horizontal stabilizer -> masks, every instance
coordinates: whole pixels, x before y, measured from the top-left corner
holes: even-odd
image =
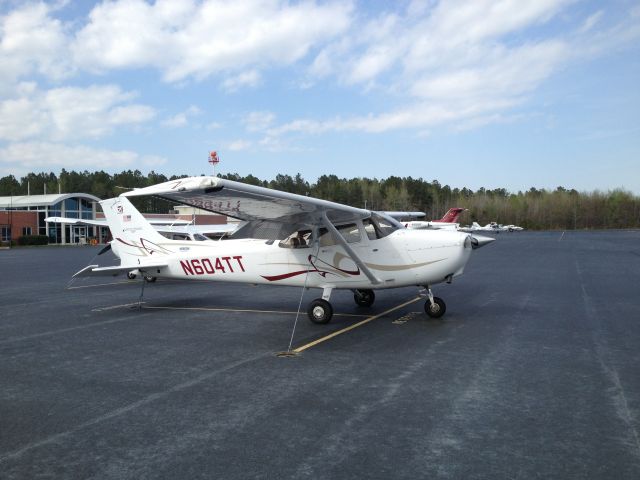
[[[151,273],[150,270],[167,267],[168,263],[158,263],[156,264],[122,266],[100,267],[97,265],[90,265],[84,268],[73,275],[73,277],[104,276],[115,276],[119,274],[129,272],[134,270],[138,270],[143,273]]]

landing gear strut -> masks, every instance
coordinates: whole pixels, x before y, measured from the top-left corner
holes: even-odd
[[[427,300],[424,307],[426,313],[429,317],[434,318],[439,318],[443,316],[446,311],[446,304],[441,298],[433,296],[433,294],[429,286],[427,286],[426,289]]]

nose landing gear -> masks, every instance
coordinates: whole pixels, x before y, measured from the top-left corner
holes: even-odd
[[[429,317],[434,318],[440,318],[445,314],[446,310],[446,304],[441,298],[433,296],[433,294],[429,286],[426,286],[426,292],[427,300],[424,307],[426,313]]]

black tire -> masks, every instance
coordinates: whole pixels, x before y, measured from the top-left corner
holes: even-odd
[[[138,276],[133,272],[131,271],[127,273],[127,278],[131,280],[135,279]]]
[[[446,304],[442,299],[438,297],[434,297],[434,305],[428,299],[425,303],[424,309],[427,315],[432,318],[440,318],[445,314],[446,310]]]
[[[375,300],[375,294],[373,290],[366,289],[364,290],[356,290],[354,294],[354,299],[356,304],[361,307],[368,307],[372,306]]]
[[[153,276],[147,275],[145,275],[144,278],[147,282],[152,283],[156,281],[157,279],[158,278]]]
[[[333,313],[332,307],[330,303],[322,299],[319,298],[314,300],[310,303],[307,311],[309,319],[314,323],[319,324],[327,324],[331,320]]]

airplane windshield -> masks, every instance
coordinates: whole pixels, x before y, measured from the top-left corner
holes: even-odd
[[[371,217],[363,221],[366,233],[370,240],[378,239],[387,236],[396,230],[404,228],[402,224],[390,216],[379,213],[372,212]]]

